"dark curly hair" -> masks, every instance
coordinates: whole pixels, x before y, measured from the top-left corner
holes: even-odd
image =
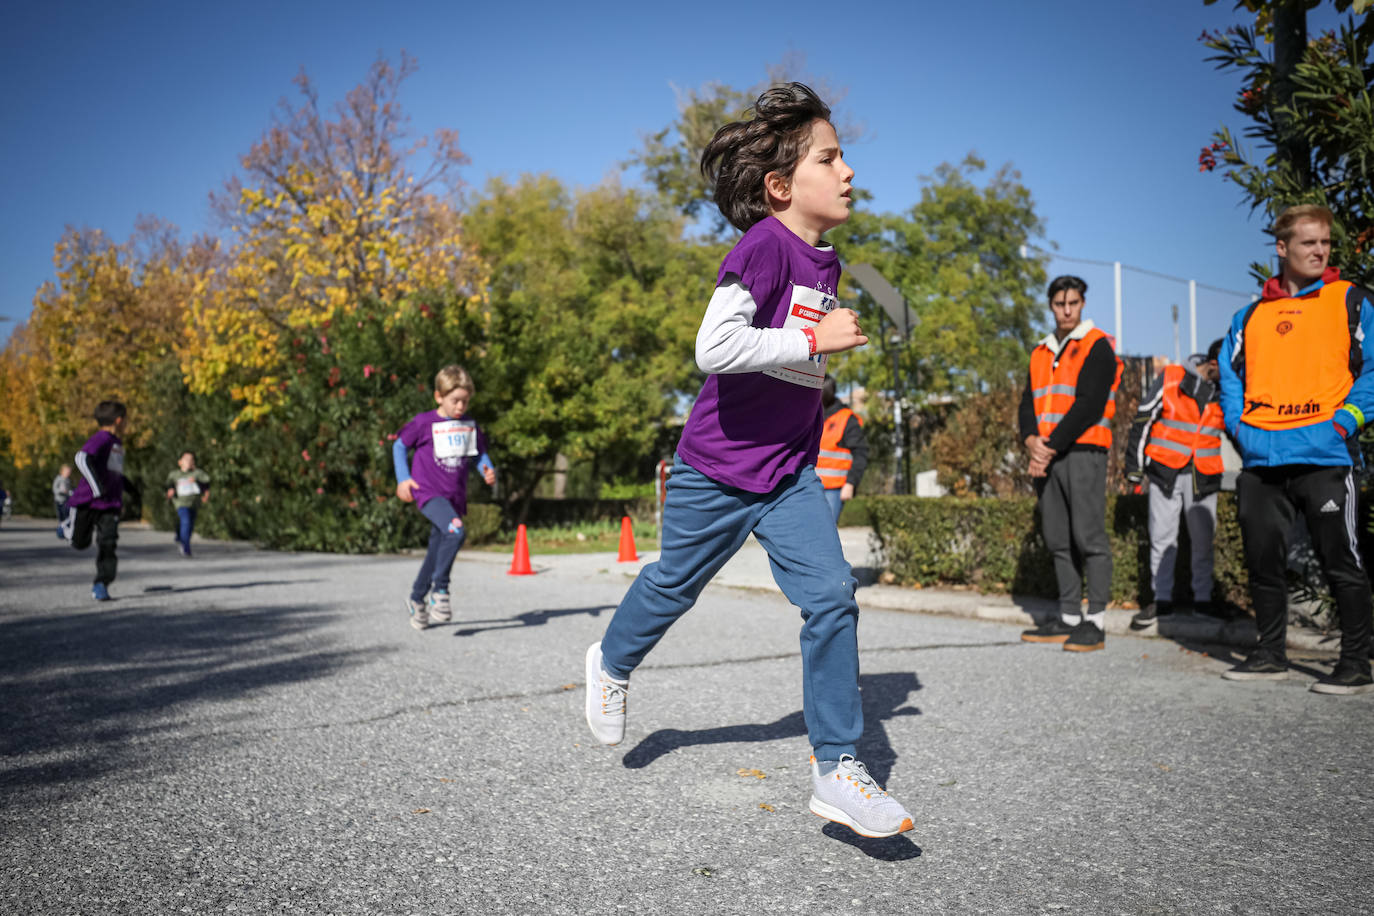
[[[771,87],[757,98],[750,120],[729,123],[719,129],[704,149],[701,159],[701,172],[714,186],[714,199],[725,219],[744,232],[770,214],[763,178],[771,171],[790,181],[796,166],[809,149],[812,122],[818,119],[830,121],[830,108],[807,86],[797,81]]]

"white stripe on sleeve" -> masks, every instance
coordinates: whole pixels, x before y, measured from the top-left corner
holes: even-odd
[[[97,477],[88,464],[92,456],[82,450],[77,452],[74,459],[75,464],[86,480],[92,491],[93,498],[98,498],[103,494]]]

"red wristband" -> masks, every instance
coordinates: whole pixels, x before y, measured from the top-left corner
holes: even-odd
[[[807,340],[809,349],[809,356],[816,356],[817,348],[817,344],[814,330],[805,326],[802,330]]]

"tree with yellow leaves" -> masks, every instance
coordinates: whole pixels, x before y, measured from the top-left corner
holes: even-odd
[[[0,429],[8,439],[11,456],[18,467],[70,458],[70,451],[90,432],[94,405],[107,398],[123,399],[130,407],[131,445],[136,447],[154,433],[153,424],[139,422],[148,412],[147,383],[158,367],[173,361],[184,329],[185,302],[192,286],[191,276],[209,255],[205,242],[183,247],[172,227],[147,218],[140,220],[130,241],[118,245],[100,231],[69,228],[54,248],[55,281],[44,284],[35,295],[32,317],[15,331],[0,357],[0,399],[7,407],[0,415]]]
[[[232,233],[225,265],[200,276],[190,302],[188,345],[182,355],[183,372],[193,394],[227,391],[241,409],[235,424],[263,416],[277,403],[288,373],[286,340],[318,331],[328,320],[349,317],[367,302],[396,318],[418,291],[439,291],[471,308],[479,300],[482,278],[479,262],[466,253],[453,200],[458,184],[457,170],[466,160],[451,129],[410,143],[407,120],[397,100],[401,84],[416,68],[413,59],[404,56],[397,68],[378,59],[364,82],[348,93],[329,119],[322,111],[317,91],[304,72],[295,79],[303,100],[295,106],[284,100],[270,128],[242,159],[244,173],[212,200]],[[428,159],[418,173],[409,165],[423,156]]]

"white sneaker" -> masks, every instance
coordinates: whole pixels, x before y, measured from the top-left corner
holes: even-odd
[[[449,623],[452,618],[452,606],[449,592],[436,590],[431,592],[428,599],[428,614],[431,621],[438,623]]]
[[[603,671],[600,643],[598,642],[589,647],[586,654],[586,695],[585,710],[587,722],[598,742],[605,745],[617,745],[623,740],[625,732],[628,680],[621,681],[612,678]]]
[[[813,795],[810,801],[810,810],[821,817],[844,825],[860,835],[872,838],[887,837],[913,829],[913,819],[903,806],[885,792],[867,772],[865,766],[851,755],[843,754],[835,770],[823,777],[815,757],[811,757]]]
[[[405,606],[408,612],[409,616],[410,625],[417,630],[423,630],[429,626],[429,615],[425,603],[413,601],[407,597],[405,600]]]

